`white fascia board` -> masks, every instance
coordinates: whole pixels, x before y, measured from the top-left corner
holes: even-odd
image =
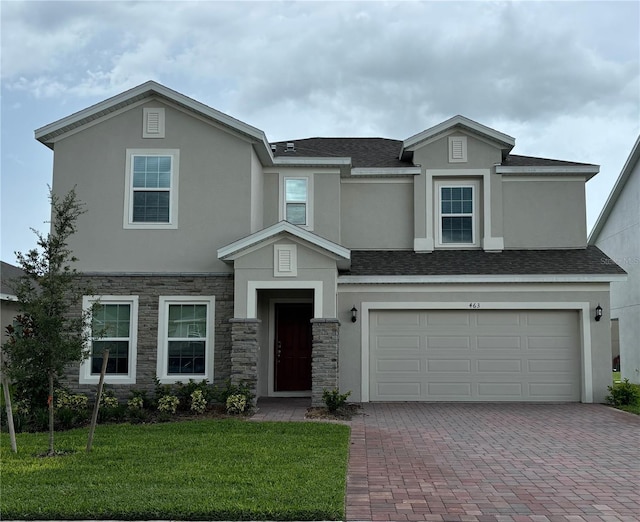
[[[622,282],[627,280],[627,275],[608,275],[569,274],[565,275],[460,275],[406,276],[338,276],[338,285],[347,284],[443,284],[458,283],[462,284],[475,283],[599,283]]]
[[[551,166],[496,166],[496,173],[504,175],[517,175],[521,176],[532,175],[545,175],[549,176],[558,175],[580,175],[585,176],[587,180],[599,173],[600,168],[596,165],[586,165],[584,166],[559,166],[555,167]]]
[[[334,157],[330,158],[324,157],[291,157],[287,158],[279,157],[275,157],[273,161],[273,166],[328,166],[332,167],[339,166],[347,166],[351,165],[351,157]]]
[[[424,141],[432,137],[445,132],[449,129],[458,126],[463,127],[490,138],[501,143],[511,149],[515,146],[515,138],[490,128],[460,115],[457,115],[445,121],[415,135],[403,141],[402,151],[407,150]]]
[[[0,300],[5,301],[9,301],[16,302],[18,301],[17,296],[11,294],[1,293],[0,294]]]
[[[218,249],[217,253],[218,259],[224,260],[232,260],[233,256],[259,243],[267,240],[277,235],[285,232],[304,241],[330,252],[342,259],[346,260],[350,260],[350,250],[299,227],[291,224],[285,221],[282,221],[273,225],[239,240],[232,243],[225,247]]]
[[[417,175],[421,175],[421,168],[417,166],[415,167],[407,167],[385,168],[366,168],[364,167],[351,169],[351,176],[396,176]]]
[[[111,111],[116,107],[138,97],[156,94],[175,102],[216,121],[263,144],[268,155],[272,157],[271,149],[265,134],[263,131],[234,118],[180,93],[153,81],[149,81],[66,117],[40,128],[35,131],[35,139],[47,144],[49,135],[80,123],[85,119],[102,116]]]

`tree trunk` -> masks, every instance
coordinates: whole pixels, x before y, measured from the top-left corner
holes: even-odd
[[[49,393],[48,400],[49,422],[49,455],[52,456],[54,455],[54,376],[52,371],[49,371]]]

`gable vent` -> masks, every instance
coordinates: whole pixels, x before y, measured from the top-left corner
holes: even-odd
[[[164,108],[143,108],[143,138],[165,138],[165,113]]]
[[[296,245],[292,244],[278,244],[274,246],[274,277],[295,277],[297,274],[297,252]]]
[[[467,138],[464,136],[450,136],[449,139],[449,163],[462,162],[467,162]]]

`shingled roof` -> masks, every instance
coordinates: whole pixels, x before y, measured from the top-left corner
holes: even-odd
[[[385,138],[369,137],[316,137],[303,139],[282,141],[271,143],[271,147],[275,146],[274,157],[292,158],[315,157],[351,157],[353,168],[387,168],[410,167],[414,166],[411,161],[404,161],[399,158],[403,145],[403,141]],[[503,167],[568,167],[593,166],[584,163],[509,154],[502,163]],[[294,150],[286,148],[289,142],[294,144]]]
[[[351,250],[351,269],[341,275],[362,276],[407,276],[462,275],[623,275],[627,273],[595,246],[590,246],[585,249],[555,250],[507,250],[500,252],[487,252],[480,250],[437,250],[431,253],[416,253],[412,251],[373,251]]]

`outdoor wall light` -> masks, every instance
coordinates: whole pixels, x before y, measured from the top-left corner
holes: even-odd
[[[351,320],[354,324],[357,320],[357,314],[358,310],[356,309],[355,304],[351,310]]]
[[[602,317],[603,311],[603,310],[599,303],[595,309],[595,321],[600,321],[601,317]]]

